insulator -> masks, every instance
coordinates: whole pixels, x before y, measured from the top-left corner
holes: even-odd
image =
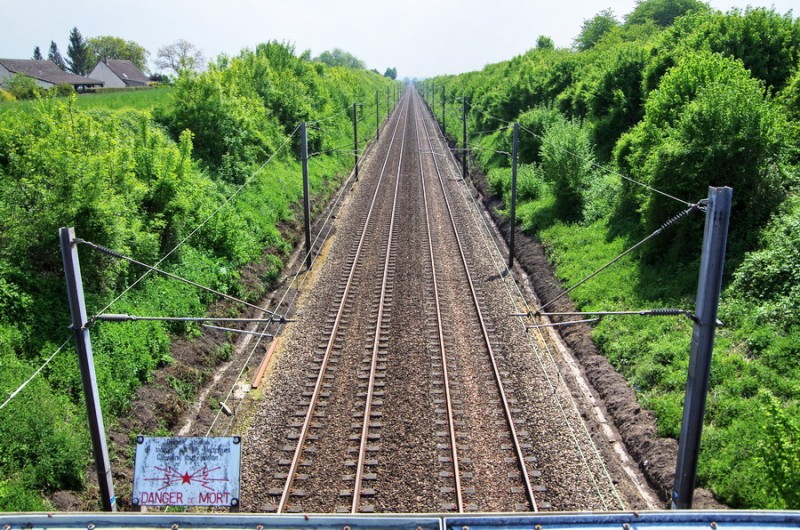
[[[656,308],[658,309],[653,309],[644,314],[650,316],[676,316],[685,314],[686,312],[685,310],[673,308]]]
[[[116,322],[121,322],[133,320],[132,316],[125,314],[104,314],[96,316],[98,320]]]
[[[116,258],[124,260],[127,258],[120,253],[99,244],[86,242],[88,244],[92,247],[101,252]]]
[[[661,225],[659,231],[665,230],[673,226],[686,217],[693,211],[698,208],[697,206],[693,206],[686,210],[681,212]]]

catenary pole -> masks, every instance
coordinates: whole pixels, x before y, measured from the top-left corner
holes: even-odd
[[[713,346],[722,281],[732,196],[732,189],[727,187],[718,188],[710,187],[709,192],[695,312],[696,318],[692,337],[689,367],[672,500],[672,509],[690,509],[692,505],[700,444],[710,371]]]
[[[462,120],[463,126],[462,157],[462,176],[465,180],[468,174],[467,161],[467,100],[466,95],[463,99]]]
[[[519,123],[514,122],[513,131],[512,164],[511,206],[510,211],[509,244],[508,267],[512,269],[515,250],[516,205],[517,185],[518,144],[519,132]]]
[[[442,107],[442,128],[443,136],[447,137],[446,136],[446,92],[445,86],[442,86],[442,95],[441,99]]]
[[[359,163],[358,149],[358,145],[357,106],[358,104],[354,102],[353,105],[353,125],[354,151],[353,149],[354,157],[354,170],[355,178],[358,179],[359,172],[358,161]]]
[[[375,94],[376,114],[376,140],[379,140],[380,120],[379,97],[379,93],[377,90]]]
[[[71,319],[71,326],[78,356],[83,389],[87,410],[91,438],[103,511],[117,512],[110,463],[95,370],[83,290],[82,279],[74,229],[70,228],[60,228],[59,233]]]
[[[300,126],[301,142],[301,159],[302,165],[303,187],[304,223],[305,236],[306,258],[306,266],[310,271],[312,262],[311,247],[310,220],[310,206],[308,168],[308,153],[307,130],[307,125],[305,121]]]

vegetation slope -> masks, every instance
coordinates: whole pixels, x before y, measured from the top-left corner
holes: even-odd
[[[0,394],[7,396],[44,365],[42,372],[0,410],[0,511],[48,510],[47,495],[57,490],[81,490],[86,484],[85,471],[91,458],[77,359],[72,345],[58,238],[58,227],[74,226],[77,236],[183,277],[246,300],[257,301],[279,270],[291,244],[278,227],[293,218],[302,189],[297,128],[301,122],[323,120],[309,131],[310,152],[321,153],[310,161],[311,191],[319,196],[335,188],[352,163],[352,104],[396,89],[393,81],[371,71],[327,65],[297,56],[291,46],[271,42],[233,57],[221,56],[203,74],[185,74],[171,88],[138,93],[39,99],[35,102],[5,102],[0,113],[0,371]],[[158,322],[126,323],[97,323],[91,327],[98,382],[107,426],[129,411],[134,392],[156,369],[169,363],[172,338],[200,336],[200,326]],[[80,257],[89,315],[102,311],[147,316],[204,316],[214,296],[163,276],[147,275],[132,264],[80,246]],[[258,286],[241,282],[242,269],[248,263],[269,263]],[[365,130],[374,130],[375,117],[366,113]]]
[[[554,49],[550,38],[540,37],[536,48],[508,61],[486,66],[482,71],[430,79],[420,86],[441,117],[441,86],[446,88],[448,130],[460,146],[461,97],[469,102],[469,144],[497,194],[509,200],[510,183],[511,122],[521,125],[518,222],[543,242],[561,280],[570,286],[650,234],[675,215],[708,196],[708,186],[732,186],[734,200],[720,318],[726,325],[717,331],[698,480],[727,505],[743,508],[800,508],[800,229],[800,198],[798,192],[800,133],[800,20],[762,8],[721,13],[696,0],[644,0],[621,22],[607,9],[586,21],[572,49]],[[637,310],[663,307],[694,308],[704,217],[695,212],[599,276],[570,293],[579,308],[596,311]],[[605,318],[594,327],[594,340],[635,389],[643,405],[657,412],[661,436],[679,436],[692,326],[689,319],[618,317]]]

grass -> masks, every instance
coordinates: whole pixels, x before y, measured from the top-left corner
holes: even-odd
[[[698,473],[699,485],[709,488],[723,501],[734,507],[785,507],[777,496],[766,465],[772,457],[765,434],[770,424],[766,411],[765,389],[796,405],[797,382],[800,377],[800,362],[769,364],[749,351],[746,345],[753,340],[752,334],[736,324],[738,295],[729,288],[723,292],[719,317],[727,326],[718,329],[712,359],[712,369]],[[593,338],[615,368],[624,375],[636,392],[643,407],[654,411],[658,418],[658,435],[675,438],[679,436],[685,387],[687,378],[693,323],[684,317],[658,317],[620,316],[604,318],[594,326]],[[694,310],[698,268],[698,256],[684,256],[680,262],[644,265],[634,252],[569,294],[577,307],[583,310],[638,310],[670,307]],[[560,280],[566,287],[574,284],[637,242],[615,229],[607,217],[591,223],[569,223],[555,218],[552,194],[547,192],[535,200],[521,204],[518,208],[518,221],[529,232],[540,238]],[[796,344],[788,336],[784,350],[795,351]]]
[[[157,107],[163,107],[170,104],[172,92],[175,90],[171,87],[161,87],[148,90],[141,90],[126,92],[116,92],[96,94],[79,94],[76,99],[76,106],[80,109],[131,110],[140,110],[151,111]],[[10,110],[29,111],[35,106],[37,100],[18,100],[10,102],[0,102],[0,115]]]

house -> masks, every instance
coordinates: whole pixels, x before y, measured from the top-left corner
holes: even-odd
[[[149,80],[131,61],[125,60],[101,60],[91,72],[90,77],[102,80],[105,88],[118,88],[144,86],[148,86]]]
[[[102,86],[104,82],[90,77],[86,77],[63,71],[53,62],[49,60],[30,60],[0,59],[0,84],[15,74],[22,74],[34,79],[39,87],[48,88],[58,85],[71,85],[78,90],[88,87]]]

